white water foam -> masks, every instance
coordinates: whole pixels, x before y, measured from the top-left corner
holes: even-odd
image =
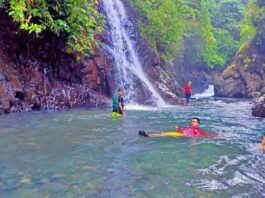
[[[214,85],[209,85],[208,90],[207,88],[204,92],[196,94],[195,94],[191,97],[197,99],[203,98],[212,97],[214,96]]]
[[[140,105],[136,105],[128,104],[130,105],[126,105],[125,109],[128,110],[144,111],[155,111],[159,108],[155,107],[147,106]]]
[[[156,106],[147,106],[135,104],[129,104],[125,106],[125,110],[129,110],[142,111],[153,111],[164,110],[168,110],[170,108],[174,108],[177,106],[168,105],[162,106],[164,107]]]

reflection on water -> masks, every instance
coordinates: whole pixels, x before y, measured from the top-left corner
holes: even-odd
[[[172,107],[153,110],[135,108],[128,110],[125,118],[112,118],[109,110],[77,110],[62,112],[46,112],[15,114],[0,117],[0,197],[15,197],[23,198],[48,196],[49,197],[111,197],[115,198],[134,197],[138,198],[149,197],[155,198],[172,197],[265,197],[265,190],[265,155],[258,152],[258,147],[261,136],[265,128],[263,119],[251,117],[250,109],[251,105],[246,101],[227,101],[219,99],[207,101],[199,101],[188,107]],[[181,138],[162,138],[154,139],[138,137],[138,129],[144,129],[148,131],[173,131],[176,123],[180,126],[186,126],[194,115],[200,117],[202,121],[201,126],[205,131],[221,134],[226,138],[199,138],[195,139]]]

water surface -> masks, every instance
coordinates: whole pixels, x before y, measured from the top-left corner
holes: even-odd
[[[259,143],[262,135],[265,130],[264,119],[251,117],[251,104],[247,101],[241,101],[216,99],[207,101],[193,102],[191,107],[145,108],[141,110],[128,110],[125,118],[111,118],[110,109],[104,110],[88,110],[84,109],[58,112],[43,112],[15,114],[0,117],[0,197],[23,198],[48,196],[50,198],[75,197],[122,198],[133,197],[137,198],[150,197],[154,198],[177,197],[265,197],[265,156],[258,151]],[[139,137],[137,133],[140,128],[149,131],[173,131],[176,123],[183,127],[188,126],[190,119],[195,116],[201,117],[201,128],[209,132],[223,134],[226,138],[160,138],[154,139]]]

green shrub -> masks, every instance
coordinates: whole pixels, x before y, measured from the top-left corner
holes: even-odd
[[[105,24],[104,16],[98,12],[95,8],[97,4],[97,0],[58,0],[54,1],[50,0],[13,0],[5,1],[5,7],[3,4],[3,0],[0,0],[0,4],[5,9],[15,22],[19,24],[19,31],[26,31],[33,36],[40,36],[45,31],[50,31],[58,36],[67,35],[67,52],[74,54],[79,59],[85,55],[86,56],[93,54],[93,45],[99,43],[95,38],[95,34],[103,33]]]

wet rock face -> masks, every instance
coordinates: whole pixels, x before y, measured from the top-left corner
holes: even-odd
[[[262,51],[260,47],[254,39],[253,42],[242,52],[237,56],[232,64],[221,74],[215,74],[215,95],[223,97],[234,97],[255,98],[256,100],[255,104],[252,109],[252,115],[260,117],[265,117],[265,100],[264,102],[265,94],[265,60],[264,51]]]
[[[61,109],[77,107],[101,107],[110,106],[110,101],[109,97],[113,89],[112,68],[111,63],[105,54],[101,50],[97,49],[94,57],[81,63],[76,62],[74,58],[64,52],[65,46],[62,38],[56,38],[48,34],[44,34],[43,38],[34,38],[29,41],[29,39],[26,34],[16,35],[16,26],[5,13],[0,11],[0,114],[13,112],[17,112],[33,110],[50,109]]]
[[[246,51],[236,57],[234,62],[221,74],[215,75],[215,91],[217,96],[233,97],[237,97],[254,98],[258,97],[262,94],[259,93],[265,85],[265,59],[264,55],[260,52],[258,47],[253,42]]]
[[[8,58],[3,56],[3,53],[0,49],[0,58],[2,62],[0,64],[0,113],[20,112],[32,110],[51,109],[62,109],[78,107],[101,107],[110,106],[110,99],[105,95],[99,93],[101,86],[100,82],[101,78],[97,75],[95,79],[97,83],[96,86],[92,86],[94,82],[94,79],[87,80],[84,76],[84,83],[81,84],[70,81],[66,82],[56,79],[52,73],[52,71],[40,64],[31,64],[28,61],[28,65],[23,69],[21,73],[17,72],[15,63],[13,66],[7,64],[13,63]],[[93,69],[91,73],[95,72]],[[6,68],[5,65],[9,65]],[[79,77],[83,80],[81,76]],[[96,66],[92,66],[96,68]]]
[[[81,69],[82,77],[82,84],[86,86],[87,86],[93,90],[106,95],[110,97],[113,94],[115,87],[114,81],[113,74],[112,62],[104,52],[105,51],[97,49],[95,54],[92,59],[88,60]]]

